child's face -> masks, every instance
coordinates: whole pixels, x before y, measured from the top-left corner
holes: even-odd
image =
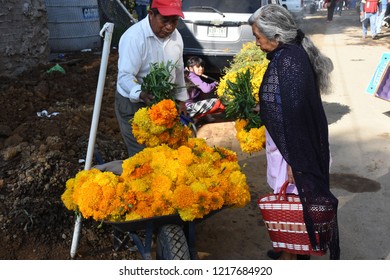
[[[190,71],[191,71],[200,76],[201,75],[204,73],[204,67],[199,65],[199,66],[196,65],[192,67],[189,67]]]

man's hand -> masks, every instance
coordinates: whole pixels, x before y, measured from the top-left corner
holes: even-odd
[[[139,99],[142,101],[148,106],[152,103],[153,97],[153,95],[148,93],[149,92],[145,92],[143,90],[140,94]]]
[[[179,110],[178,108],[179,112],[178,111],[179,115],[184,114],[182,115],[187,116],[187,109],[185,103],[186,102],[180,101],[179,102]]]

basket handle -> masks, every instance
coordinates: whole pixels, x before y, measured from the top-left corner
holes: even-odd
[[[277,199],[280,200],[286,200],[286,199],[287,193],[286,195],[288,184],[289,186],[289,182],[287,179],[283,184],[278,195],[277,194]]]

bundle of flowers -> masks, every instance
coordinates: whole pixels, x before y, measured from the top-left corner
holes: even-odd
[[[266,141],[265,136],[265,129],[264,124],[258,128],[252,128],[248,130],[245,129],[249,121],[242,119],[238,119],[235,123],[235,127],[237,132],[236,136],[240,144],[241,150],[246,153],[250,153],[262,150]]]
[[[136,112],[132,121],[132,131],[134,136],[140,144],[144,144],[148,147],[154,147],[163,144],[165,144],[173,148],[177,148],[186,143],[192,134],[191,130],[180,122],[178,112],[174,101],[170,99],[165,99],[150,107],[142,108]]]
[[[229,68],[225,69],[225,73],[220,82],[217,90],[217,94],[226,105],[226,117],[236,119],[236,128],[237,132],[236,136],[239,142],[242,151],[248,153],[257,152],[262,150],[265,144],[265,129],[261,121],[259,114],[253,109],[259,104],[259,98],[258,94],[261,83],[269,62],[266,58],[264,52],[260,51],[254,41],[243,45],[242,49],[234,58],[232,63]]]
[[[227,149],[207,146],[205,139],[191,138],[186,145],[181,146],[177,149],[173,149],[165,145],[145,149],[139,153],[123,162],[123,172],[119,177],[110,172],[102,172],[95,169],[80,171],[75,177],[68,180],[66,184],[66,190],[62,196],[63,202],[68,209],[80,212],[84,218],[92,218],[96,220],[124,221],[173,214],[179,214],[182,220],[191,221],[197,218],[201,218],[212,211],[220,209],[224,206],[242,207],[251,201],[245,174],[242,173],[235,153]]]
[[[170,82],[171,72],[175,70],[175,64],[170,61],[167,62],[155,63],[150,64],[150,71],[143,81],[141,88],[142,91],[148,92],[153,95],[153,100],[152,104],[137,111],[132,120],[132,132],[137,141],[141,144],[144,144],[148,147],[154,147],[162,144],[166,144],[173,148],[177,148],[187,142],[187,140],[192,134],[190,129],[181,123],[174,98],[174,91],[178,88],[176,84]]]
[[[249,42],[244,44],[240,52],[235,55],[229,67],[224,69],[224,74],[219,83],[217,90],[217,95],[222,99],[228,102],[232,101],[235,98],[229,94],[229,89],[228,81],[235,83],[236,82],[237,74],[246,72],[248,68],[251,73],[251,92],[257,103],[258,101],[258,94],[262,79],[267,68],[269,62],[266,58],[266,54],[259,49],[254,42]]]

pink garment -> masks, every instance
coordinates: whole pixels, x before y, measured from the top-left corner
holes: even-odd
[[[284,159],[280,152],[277,148],[273,140],[266,129],[266,145],[267,167],[267,181],[270,187],[274,190],[274,194],[278,194],[281,187],[288,178],[287,168],[288,166],[287,162]],[[298,190],[294,184],[289,184],[287,188],[287,193],[298,194]]]

